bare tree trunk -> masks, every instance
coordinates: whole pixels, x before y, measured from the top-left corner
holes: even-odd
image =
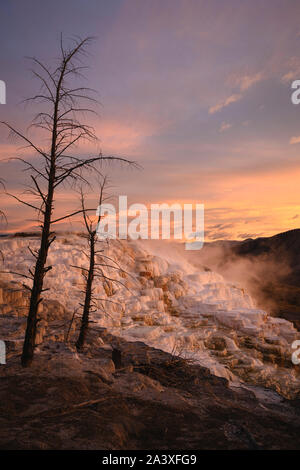
[[[90,233],[89,243],[90,241],[90,260],[89,267],[86,284],[85,295],[85,299],[80,331],[78,339],[76,343],[76,347],[79,352],[82,349],[85,342],[89,321],[89,315],[91,303],[92,295],[92,286],[94,278],[95,258],[95,244],[96,232],[94,231]]]
[[[54,238],[50,241],[50,231],[53,202],[55,168],[54,163],[52,166],[49,177],[48,197],[46,203],[42,232],[41,243],[35,267],[32,290],[31,293],[29,310],[27,320],[27,324],[21,360],[21,363],[23,367],[29,366],[33,359],[35,344],[38,319],[38,309],[41,302],[41,294],[43,290],[44,275],[51,267],[47,268],[46,265],[49,247]]]
[[[102,215],[99,209],[97,221],[93,221],[87,213],[85,206],[85,197],[81,188],[81,210],[87,234],[85,238],[88,240],[89,252],[85,254],[89,260],[89,265],[87,269],[80,266],[70,265],[73,267],[80,270],[85,279],[84,298],[84,304],[80,304],[83,308],[80,331],[76,344],[77,351],[82,350],[86,339],[89,323],[89,318],[90,312],[97,312],[99,307],[98,302],[100,301],[118,303],[104,298],[99,298],[94,295],[93,284],[100,277],[103,287],[105,282],[112,282],[125,287],[123,283],[117,279],[111,278],[109,273],[112,269],[118,272],[125,272],[113,258],[104,253],[104,249],[98,249],[97,245],[98,229]],[[104,192],[107,182],[106,176],[99,180],[100,188],[98,203],[98,208],[101,208],[103,201],[108,198],[104,196]],[[104,271],[108,268],[108,274]],[[121,352],[120,359],[118,364],[121,363]]]
[[[38,318],[37,319],[39,305],[41,302],[41,296],[43,289],[44,276],[51,267],[46,267],[49,246],[55,238],[50,239],[50,235],[51,219],[53,207],[54,188],[56,172],[56,152],[57,134],[58,110],[62,83],[65,65],[61,73],[56,89],[53,117],[52,137],[51,142],[50,167],[49,171],[47,196],[45,202],[45,208],[42,229],[41,241],[34,272],[33,283],[31,293],[29,310],[27,318],[27,324],[21,359],[21,363],[23,367],[29,366],[32,362],[34,353]]]

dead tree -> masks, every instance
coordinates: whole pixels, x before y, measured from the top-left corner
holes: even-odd
[[[3,210],[0,209],[0,221],[4,220],[5,221],[7,222],[6,216]],[[5,191],[5,185],[3,180],[1,178],[0,181],[0,187],[2,187]]]
[[[86,235],[88,242],[89,253],[88,254],[89,262],[89,266],[87,270],[82,268],[85,279],[85,295],[82,314],[80,332],[76,343],[76,347],[78,351],[82,349],[85,341],[89,322],[89,315],[91,307],[93,283],[94,279],[96,248],[95,250],[96,239],[97,233],[85,209],[85,205],[83,192],[81,192],[81,201],[83,213],[83,217],[86,230]],[[100,189],[99,206],[103,201],[103,192],[105,184],[105,178]]]
[[[101,219],[101,210],[94,223],[92,219],[88,214],[88,211],[85,206],[85,199],[83,191],[81,189],[81,210],[86,232],[85,237],[88,243],[88,252],[83,252],[86,256],[88,260],[88,269],[81,266],[71,266],[74,268],[80,269],[85,280],[84,289],[84,299],[79,336],[76,342],[76,347],[78,351],[82,350],[86,339],[90,317],[90,313],[94,312],[98,310],[97,305],[99,301],[103,303],[103,309],[105,309],[105,302],[119,303],[109,299],[99,298],[94,295],[94,283],[96,279],[100,279],[102,283],[109,282],[119,284],[126,289],[126,287],[121,281],[109,276],[105,273],[105,269],[115,270],[124,273],[126,273],[117,262],[107,255],[104,254],[104,250],[101,246],[101,242],[97,239],[97,228]],[[107,198],[104,193],[107,183],[107,178],[103,176],[100,186],[98,205],[99,207]]]
[[[7,223],[7,219],[4,211],[0,209],[0,222],[4,222],[3,221]],[[3,180],[1,178],[0,181],[0,186],[4,188],[5,190],[5,185]],[[2,251],[0,249],[0,256],[2,260],[3,262],[4,260],[4,256]]]
[[[38,318],[38,311],[42,298],[44,279],[46,273],[53,267],[47,264],[48,251],[55,238],[52,228],[53,224],[81,211],[57,219],[53,217],[55,191],[65,182],[86,182],[83,170],[95,168],[96,164],[104,160],[117,160],[129,163],[124,159],[112,157],[105,157],[100,153],[84,157],[72,155],[74,147],[86,140],[96,143],[97,139],[93,127],[83,122],[81,117],[85,113],[96,113],[91,107],[96,101],[93,97],[93,90],[85,87],[74,85],[74,80],[82,77],[83,66],[82,61],[86,54],[86,47],[91,42],[91,38],[74,40],[72,46],[68,48],[64,46],[62,38],[60,44],[60,57],[57,64],[52,68],[45,65],[34,57],[32,60],[35,66],[33,74],[40,81],[41,89],[34,97],[28,100],[44,106],[42,111],[37,113],[32,124],[36,128],[45,133],[49,143],[46,149],[6,122],[2,122],[11,132],[15,136],[21,139],[40,159],[31,161],[21,158],[16,158],[23,162],[30,173],[32,194],[38,198],[38,203],[32,203],[13,195],[16,200],[38,212],[41,229],[40,245],[38,251],[30,250],[35,259],[34,269],[29,271],[30,286],[26,286],[30,291],[30,300],[25,337],[21,361],[23,366],[29,366],[33,359]]]

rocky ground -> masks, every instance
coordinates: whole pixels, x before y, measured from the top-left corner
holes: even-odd
[[[111,335],[106,329],[91,325],[85,350],[79,354],[75,351],[76,326],[72,328],[66,342],[66,331],[61,327],[70,314],[58,304],[46,303],[44,310],[47,314],[47,334],[40,335],[34,361],[31,367],[25,369],[19,364],[26,317],[11,314],[15,309],[0,315],[0,330],[6,334],[7,352],[7,364],[0,366],[0,449],[144,449],[300,449],[300,394],[289,400],[271,390],[262,387],[243,384],[234,384],[223,378],[212,375],[208,369],[176,356],[148,346],[141,342],[128,342],[124,339]],[[20,301],[22,294],[2,284],[2,298],[11,306]],[[113,349],[121,351],[121,365],[116,361]]]
[[[76,314],[72,323],[73,309],[80,297],[78,286],[80,279],[68,271],[64,259],[78,264],[77,248],[62,240],[53,247],[52,259],[58,261],[49,277],[50,295],[45,298],[40,314],[35,358],[31,367],[24,369],[20,366],[20,357],[25,330],[28,296],[15,276],[4,274],[0,283],[0,331],[8,349],[6,365],[0,365],[0,448],[5,449],[284,449],[300,449],[300,390],[299,366],[292,364],[290,344],[300,335],[289,321],[269,316],[266,312],[256,309],[251,299],[243,289],[226,283],[221,276],[206,270],[191,272],[189,266],[179,271],[171,262],[149,253],[135,245],[121,244],[114,252],[129,274],[120,273],[119,278],[127,285],[126,289],[116,289],[113,284],[98,285],[100,295],[114,301],[108,315],[99,310],[92,318],[87,343],[83,353],[78,354],[74,347],[80,319]],[[19,271],[25,269],[24,256],[14,249],[13,244],[6,242],[10,250],[6,249],[6,260]],[[122,364],[117,363],[115,350],[121,351]],[[64,298],[65,306],[59,302],[58,298]]]
[[[129,342],[112,336],[103,329],[96,328],[90,331],[87,347],[83,353],[78,355],[72,345],[57,341],[46,342],[38,348],[33,365],[26,370],[21,367],[18,349],[8,354],[7,365],[0,368],[0,449],[215,449],[291,449],[300,448],[300,399],[287,400],[273,392],[260,388],[231,388],[226,379],[213,376],[207,369],[189,363],[162,351],[151,348],[140,342]],[[111,345],[122,351],[122,365],[117,369],[112,360]]]

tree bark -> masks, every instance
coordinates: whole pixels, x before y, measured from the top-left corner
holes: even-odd
[[[48,183],[48,188],[43,222],[42,227],[42,232],[41,241],[35,268],[31,293],[29,310],[27,318],[27,324],[21,359],[21,363],[23,367],[27,367],[32,363],[35,346],[38,317],[38,309],[41,302],[41,296],[45,274],[49,268],[45,267],[47,262],[48,250],[51,243],[50,238],[51,219],[53,207],[54,188],[56,172],[56,152],[57,132],[58,110],[61,86],[63,75],[63,70],[57,86],[53,117],[53,123],[51,145],[50,165]]]
[[[94,278],[95,258],[95,246],[96,232],[94,231],[90,233],[90,260],[85,292],[85,299],[80,331],[78,339],[76,343],[76,347],[79,352],[82,349],[85,342],[88,328],[89,320],[89,315],[91,303],[92,295],[92,286]]]

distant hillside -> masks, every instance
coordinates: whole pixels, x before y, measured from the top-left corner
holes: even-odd
[[[255,239],[248,239],[241,242],[233,241],[226,241],[207,243],[199,254],[198,260],[193,264],[201,263],[221,273],[228,279],[245,285],[257,302],[259,306],[269,311],[274,315],[290,320],[300,329],[300,229],[295,229],[269,237],[262,237]]]
[[[256,257],[272,258],[272,260],[279,261],[283,259],[287,262],[291,270],[286,277],[286,281],[300,287],[300,229],[295,229],[275,235],[271,237],[264,237],[246,240],[240,243],[235,244],[231,247],[231,251],[238,256],[255,258]]]

